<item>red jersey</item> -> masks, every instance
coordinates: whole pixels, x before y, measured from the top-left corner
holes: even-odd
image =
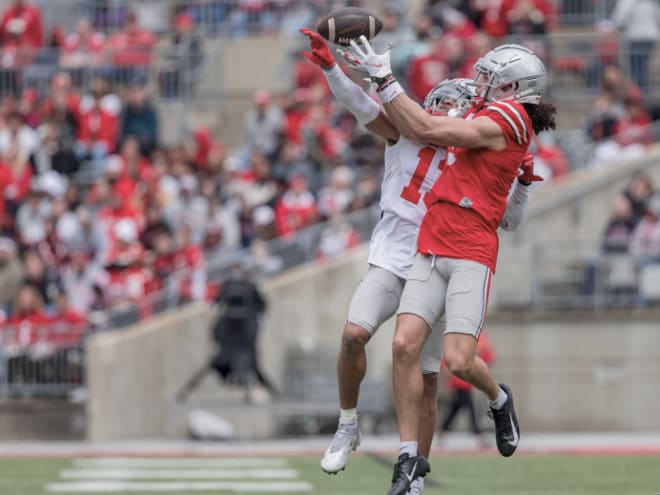
[[[113,152],[116,148],[119,132],[119,118],[115,115],[102,109],[94,109],[80,114],[78,133],[78,139],[87,145],[91,145],[97,142],[102,142],[106,147],[108,153]]]
[[[37,6],[25,3],[21,6],[11,6],[5,10],[0,25],[0,41],[3,46],[19,46],[40,47],[44,45],[43,28],[41,11]]]
[[[481,148],[468,149],[448,147],[446,165],[442,174],[429,193],[433,202],[422,221],[419,236],[418,249],[420,253],[475,261],[483,264],[495,271],[498,248],[497,230],[506,209],[508,195],[532,136],[532,122],[521,104],[510,101],[495,102],[474,115],[474,119],[483,115],[493,120],[501,129],[508,145],[502,150],[493,150]]]
[[[152,60],[152,50],[156,40],[155,35],[147,30],[139,30],[133,32],[125,31],[117,32],[110,38],[109,43],[113,53],[113,64],[120,67],[150,65]]]

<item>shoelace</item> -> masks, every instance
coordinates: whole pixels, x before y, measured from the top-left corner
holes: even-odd
[[[503,422],[499,423],[495,420],[495,415],[501,415],[505,413],[504,408],[495,411],[489,408],[487,415],[494,421],[495,421],[498,432],[499,433],[504,435],[508,434],[508,427],[507,423]]]

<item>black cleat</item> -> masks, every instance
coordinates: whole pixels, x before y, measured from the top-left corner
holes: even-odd
[[[507,393],[508,399],[500,409],[489,408],[488,415],[495,421],[495,430],[497,447],[501,455],[505,457],[511,456],[515,451],[519,443],[520,432],[516,414],[514,408],[512,392],[508,386],[503,384],[498,385]]]
[[[386,495],[405,495],[409,490],[412,482],[417,478],[426,476],[430,471],[430,466],[427,460],[421,455],[410,457],[409,454],[401,454],[398,461],[395,465],[392,480],[392,486]]]

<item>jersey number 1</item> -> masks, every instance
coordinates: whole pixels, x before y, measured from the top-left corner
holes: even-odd
[[[408,185],[403,188],[400,196],[404,199],[417,205],[422,196],[420,190],[436,152],[436,148],[427,146],[428,147],[421,148],[417,155],[419,159],[413,175]],[[441,170],[443,168],[444,162],[442,162],[440,166]]]

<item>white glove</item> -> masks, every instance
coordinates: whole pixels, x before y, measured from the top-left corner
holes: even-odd
[[[364,35],[359,38],[359,43],[354,40],[350,40],[351,47],[346,50],[341,50],[340,53],[347,62],[350,67],[368,76],[373,81],[378,83],[392,74],[390,59],[390,47],[384,54],[376,54],[366,37]]]

